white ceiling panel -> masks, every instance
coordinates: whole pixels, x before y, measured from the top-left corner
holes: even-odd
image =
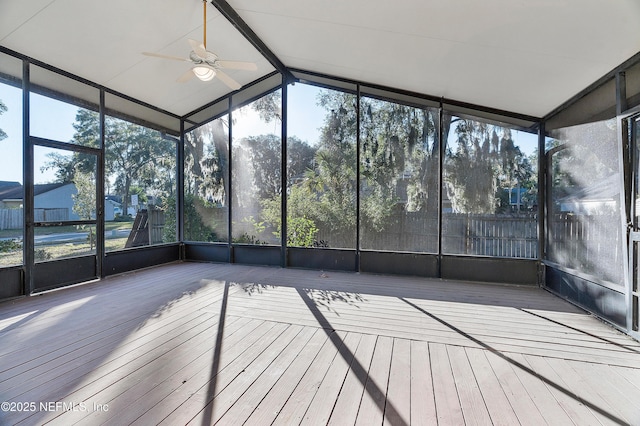
[[[320,1],[278,0],[230,0],[231,5],[287,66],[340,76],[427,94],[535,116],[543,116],[630,57],[640,51],[640,0],[620,0],[605,2],[597,0],[420,0],[393,2],[380,0]]]
[[[56,0],[35,0],[26,2],[22,0],[3,0],[0,4],[0,41],[22,26],[35,16],[42,10],[55,1]]]
[[[107,2],[99,2],[76,0],[54,0],[35,5],[30,2],[14,1],[0,5],[0,22],[4,21],[6,16],[13,16],[11,28],[1,32],[0,45],[178,115],[183,115],[230,92],[229,88],[216,78],[208,83],[194,79],[185,83],[177,83],[177,79],[190,69],[191,63],[145,57],[143,51],[187,58],[191,49],[188,43],[189,38],[201,41],[203,36],[203,3],[198,0],[135,0],[114,0]],[[207,5],[207,48],[223,59],[256,62],[258,71],[227,71],[229,75],[243,86],[273,71],[273,67],[262,56],[213,6]]]
[[[548,113],[640,50],[640,0],[405,0],[397,2],[381,0],[226,0],[286,66],[540,117]],[[0,5],[0,45],[179,115],[183,115],[228,93],[229,89],[219,81],[179,83],[175,81],[190,68],[190,64],[141,56],[143,51],[185,57],[190,51],[187,38],[201,40],[203,28],[202,4],[201,0],[114,0],[106,2],[79,0],[1,0]],[[245,85],[273,71],[273,67],[213,6],[208,5],[207,47],[223,59],[256,62],[257,72],[229,71],[230,77]]]

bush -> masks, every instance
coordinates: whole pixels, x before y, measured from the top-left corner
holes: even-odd
[[[22,244],[20,241],[11,239],[9,240],[0,240],[0,253],[6,253],[18,251],[22,250]]]
[[[48,252],[44,249],[35,249],[34,253],[34,257],[36,261],[44,261],[49,260],[52,258],[52,254]]]
[[[184,239],[190,241],[196,241],[213,242],[222,241],[223,239],[219,237],[215,231],[215,222],[212,218],[209,224],[205,223],[197,210],[206,210],[205,201],[193,194],[184,193],[184,208],[183,212],[184,216]],[[167,197],[166,203],[165,220],[165,225],[163,231],[163,237],[165,241],[171,241],[175,240],[177,226],[176,221],[176,206],[175,197]]]
[[[256,237],[245,232],[241,235],[239,237],[233,238],[232,242],[234,243],[241,244],[262,245],[266,243],[260,240]]]
[[[315,241],[318,229],[313,221],[304,217],[289,217],[287,220],[287,245],[297,247],[310,247],[315,246]]]
[[[129,215],[126,215],[116,214],[113,220],[115,222],[133,222],[134,219]]]

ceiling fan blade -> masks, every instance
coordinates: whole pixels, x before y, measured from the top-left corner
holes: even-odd
[[[252,62],[231,61],[223,60],[217,60],[216,63],[218,65],[222,68],[229,69],[238,70],[257,71],[257,65]]]
[[[241,88],[241,85],[225,73],[217,69],[216,76],[219,79],[226,85],[233,90],[237,90]]]
[[[142,52],[143,55],[151,57],[155,57],[165,59],[180,61],[184,61],[189,62],[189,59],[173,56],[160,54],[148,52]]]
[[[207,51],[204,45],[204,44],[192,39],[188,39],[188,41],[191,47],[196,54],[201,58],[205,59],[207,56]]]
[[[192,79],[195,75],[192,69],[190,69],[177,79],[177,82],[184,83],[182,82],[186,82]]]

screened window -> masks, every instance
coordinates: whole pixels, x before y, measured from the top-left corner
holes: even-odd
[[[537,258],[537,252],[537,134],[524,132],[510,127],[463,116],[458,116],[446,113],[443,118],[445,149],[443,177],[442,234],[442,251],[447,254],[526,258]]]
[[[82,116],[97,114],[99,101],[99,90],[93,87],[37,66],[30,66],[30,79],[31,86],[30,101],[30,136],[51,140],[91,147],[99,148],[99,128],[97,122],[84,120]],[[87,124],[95,125],[95,128],[80,127]]]
[[[348,93],[301,84],[289,87],[289,106],[287,153],[287,216],[288,242],[290,246],[305,247],[355,248],[356,222],[356,97]]]
[[[395,103],[363,97],[361,101],[361,197],[360,206],[361,228],[361,249],[420,252],[438,252],[439,176],[439,111],[434,108],[417,108]]]
[[[34,222],[39,225],[34,228],[34,256],[36,262],[65,258],[96,253],[96,181],[97,157],[94,155],[40,146],[34,146]],[[93,221],[93,223],[81,224],[64,224],[64,222]],[[49,223],[58,225],[45,225]]]
[[[550,173],[550,208],[548,214],[547,259],[563,267],[570,268],[616,285],[623,285],[624,258],[621,244],[627,239],[622,233],[621,176],[617,134],[619,130],[615,119],[558,129],[551,132],[549,141]]]
[[[22,99],[23,93],[20,87],[21,81],[15,76],[20,76],[22,72],[22,62],[16,59],[0,53],[0,98],[0,153],[0,210],[0,267],[19,265],[23,263],[22,239],[23,235],[23,190],[22,186],[23,178],[23,157],[22,152],[23,140]]]
[[[106,234],[105,247],[106,251],[171,242],[176,242],[176,149],[177,139],[163,134],[159,131],[114,117],[107,116],[105,126],[105,226]],[[94,120],[98,117],[92,116],[88,120]]]
[[[281,91],[277,90],[245,106],[235,109],[232,113],[233,120],[232,129],[233,140],[232,147],[232,236],[234,244],[263,244],[280,245],[279,226],[281,211],[280,201],[281,191],[281,121],[280,113]]]
[[[229,123],[228,116],[224,116],[199,127],[185,134],[185,166],[184,237],[185,241],[220,242],[228,241],[229,171]]]

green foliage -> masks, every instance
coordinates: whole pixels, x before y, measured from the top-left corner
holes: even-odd
[[[264,233],[266,229],[266,225],[264,221],[258,221],[252,216],[242,218],[242,222],[249,224],[253,229],[252,233],[245,232],[238,237],[234,238],[233,241],[235,243],[248,244],[253,244],[258,245],[267,244],[267,242],[260,240],[258,236]]]
[[[133,222],[134,220],[134,218],[129,215],[116,214],[113,221],[116,222]]]
[[[294,136],[287,137],[287,184],[290,185],[304,178],[306,172],[313,167],[317,148],[311,146],[306,142]]]
[[[226,118],[220,118],[194,129],[185,135],[184,142],[185,159],[184,163],[185,185],[185,193],[193,194],[208,202],[224,205],[228,205],[227,197],[229,184],[228,180],[229,158],[228,122]]]
[[[163,230],[163,241],[171,241],[175,240],[177,233],[177,224],[176,220],[177,218],[176,201],[175,197],[169,197],[166,208],[165,213],[165,222]],[[186,227],[187,218],[185,215],[185,225]],[[187,203],[185,201],[185,209]]]
[[[234,156],[252,169],[250,172],[243,167],[239,170],[234,170],[234,176],[238,176],[241,174],[249,174],[251,177],[251,184],[257,190],[251,193],[251,198],[264,199],[269,198],[281,192],[281,137],[271,134],[266,135],[252,136],[242,139],[234,149]]]
[[[0,99],[0,115],[1,115],[9,110],[8,109],[6,105]],[[8,137],[6,133],[1,129],[0,130],[0,141]]]
[[[406,203],[406,211],[434,211],[438,209],[438,179],[439,157],[438,110],[431,108],[418,108],[395,103],[367,98],[362,98],[361,107],[363,112],[361,120],[361,172],[364,179],[363,188],[365,196],[363,199],[372,210],[365,208],[362,215],[378,230],[396,203],[390,200]],[[398,199],[397,194],[400,185],[406,189],[406,198]]]
[[[82,172],[76,169],[74,181],[77,191],[77,193],[71,196],[74,202],[73,211],[78,215],[81,220],[89,220],[95,217],[96,201],[96,189],[95,174]]]
[[[503,213],[509,205],[509,200],[502,199],[505,189],[524,188],[534,188],[532,181],[535,177],[531,164],[527,158],[513,141],[510,129],[470,119],[457,119],[455,124],[456,142],[448,151],[445,163],[445,186],[454,211],[462,213],[485,214]]]
[[[34,252],[34,257],[36,261],[44,261],[51,260],[53,256],[52,255],[52,254],[45,249],[41,248],[39,249],[35,249]]]
[[[233,238],[233,243],[240,244],[261,245],[266,243],[258,239],[255,235],[249,234],[245,232],[238,237]]]
[[[82,172],[77,166],[74,176],[74,181],[77,191],[72,197],[74,202],[73,211],[78,215],[81,220],[89,220],[95,217],[96,201],[95,174]],[[89,225],[79,225],[77,229],[88,229],[89,233],[88,240],[90,244],[90,248],[93,249],[96,237],[93,226]]]
[[[0,253],[9,253],[22,250],[22,244],[21,242],[17,240],[10,239],[8,240],[0,240]]]
[[[105,173],[109,181],[113,181],[115,192],[122,197],[122,210],[127,213],[132,193],[139,193],[139,202],[145,202],[147,194],[153,194],[160,197],[174,195],[176,158],[176,145],[174,141],[163,138],[160,132],[140,125],[112,117],[105,117]],[[100,130],[99,113],[80,108],[76,114],[74,143],[95,147],[99,146]],[[86,159],[74,157],[66,161],[52,161],[48,166],[57,170],[63,174],[69,163],[74,164],[91,162],[95,165],[91,156]],[[69,177],[67,172],[66,182],[72,180],[73,176]],[[141,189],[134,192],[136,186]]]
[[[221,240],[215,231],[216,225],[214,219],[207,225],[203,220],[199,210],[204,209],[205,205],[203,200],[193,194],[186,193],[184,204],[184,234],[185,240],[191,241],[216,242]],[[165,226],[163,230],[163,237],[164,241],[174,241],[177,229],[176,218],[176,206],[175,197],[170,197],[166,200],[165,215]]]
[[[295,247],[312,247],[316,241],[316,236],[318,232],[318,229],[313,221],[305,217],[287,217],[287,245]],[[282,233],[280,228],[278,231],[278,237]]]
[[[319,230],[314,220],[306,216],[306,214],[314,214],[314,206],[310,200],[311,193],[301,186],[294,186],[288,198],[288,207],[289,215],[287,218],[287,245],[295,247],[312,247],[316,241],[317,234]],[[280,209],[281,196],[277,195],[271,199],[262,201],[263,208],[262,215],[264,222],[277,230],[273,233],[277,238],[281,238],[282,232]]]
[[[252,103],[252,108],[259,113],[260,119],[266,123],[276,120],[280,121],[282,119],[281,114],[281,92],[279,89],[260,98]]]

